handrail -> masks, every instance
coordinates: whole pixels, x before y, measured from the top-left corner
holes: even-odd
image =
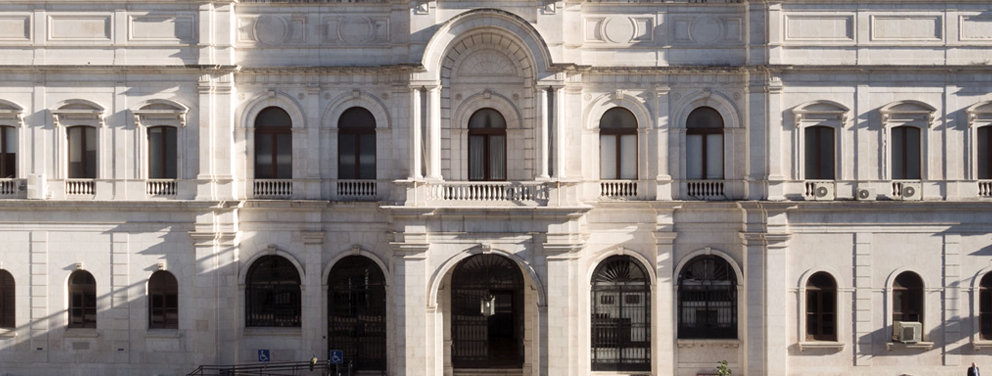
[[[281,362],[223,365],[201,365],[195,370],[187,374],[187,376],[237,376],[241,375],[266,376],[309,375],[347,375],[355,374],[351,364],[333,364],[328,360],[323,360],[313,365],[313,372],[309,371],[312,364],[308,361],[296,362]]]

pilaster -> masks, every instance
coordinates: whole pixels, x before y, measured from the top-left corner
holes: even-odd
[[[854,251],[854,279],[855,291],[854,296],[855,346],[855,366],[871,366],[873,354],[872,349],[872,337],[874,329],[872,323],[872,233],[856,233]]]
[[[30,345],[31,351],[42,352],[42,358],[34,360],[48,362],[49,346],[49,337],[50,319],[48,307],[49,303],[48,275],[47,271],[49,267],[48,258],[48,231],[31,231],[30,236],[30,323],[29,331]]]
[[[656,269],[657,281],[654,289],[655,303],[653,307],[654,323],[652,331],[655,353],[653,357],[653,368],[658,376],[674,376],[676,367],[675,354],[675,318],[672,310],[661,307],[667,307],[673,302],[676,283],[674,275],[675,264],[674,257],[674,243],[678,233],[662,228],[654,232],[656,255]],[[672,211],[668,211],[667,216],[670,220]]]
[[[747,311],[746,334],[746,360],[748,373],[755,375],[788,375],[788,294],[786,274],[781,271],[787,266],[787,247],[792,234],[786,233],[746,232],[741,234],[746,251],[746,307]]]
[[[542,247],[547,265],[546,298],[546,308],[541,310],[540,325],[546,335],[546,356],[541,356],[541,364],[546,370],[541,369],[541,374],[567,376],[579,374],[577,347],[578,340],[577,336],[580,323],[577,316],[577,307],[580,303],[577,298],[577,291],[573,291],[578,282],[576,277],[579,253],[584,247],[584,242],[573,242],[566,239],[577,239],[581,237],[565,235],[549,237]]]
[[[428,106],[428,117],[427,122],[428,128],[427,132],[428,140],[428,149],[427,178],[435,180],[442,180],[441,171],[441,89],[440,85],[435,85],[427,88]]]
[[[961,366],[961,349],[966,347],[967,336],[963,335],[962,330],[964,323],[962,319],[962,296],[968,296],[962,293],[961,256],[960,234],[946,234],[943,238],[944,245],[943,250],[943,261],[944,265],[943,286],[944,290],[943,299],[943,325],[944,329],[943,366]]]
[[[392,358],[387,366],[397,375],[418,375],[439,374],[440,370],[434,369],[434,373],[429,373],[429,365],[436,363],[438,350],[428,351],[434,347],[429,345],[428,336],[430,329],[426,308],[428,304],[427,292],[429,275],[428,271],[427,254],[430,247],[424,233],[422,237],[406,234],[398,237],[400,241],[392,242],[394,274],[394,307],[390,311],[394,316],[395,328],[391,343],[393,347]]]
[[[537,167],[538,174],[537,179],[542,180],[550,179],[548,162],[549,150],[549,134],[552,128],[551,119],[551,105],[549,101],[548,87],[540,87],[536,90],[538,97],[538,111],[540,115],[538,130],[538,134]]]
[[[304,245],[304,265],[305,275],[303,280],[302,303],[302,331],[304,347],[308,345],[309,349],[301,349],[305,353],[326,354],[322,340],[326,331],[325,321],[321,302],[326,302],[321,298],[322,290],[322,261],[323,245],[326,235],[324,231],[301,231],[300,236]]]
[[[661,201],[668,201],[672,199],[672,178],[670,174],[669,143],[669,129],[671,126],[670,119],[669,98],[668,94],[671,89],[667,86],[657,86],[654,91],[654,95],[656,99],[656,125],[651,129],[654,136],[656,147],[656,152],[653,159],[657,165],[656,170],[657,174],[655,178],[656,188],[655,199]]]
[[[194,303],[195,309],[191,345],[191,362],[197,364],[233,364],[237,362],[238,342],[237,329],[239,320],[221,313],[243,312],[239,307],[237,300],[237,232],[198,232],[194,231],[189,233],[193,243],[196,276],[193,281],[195,294]]]

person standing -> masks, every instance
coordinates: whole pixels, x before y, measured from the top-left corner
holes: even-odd
[[[970,367],[969,367],[967,372],[967,376],[980,376],[979,369],[975,363],[973,362]]]

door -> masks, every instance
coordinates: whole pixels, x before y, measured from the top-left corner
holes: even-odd
[[[348,256],[339,261],[332,270],[329,277],[328,300],[328,350],[342,350],[345,364],[351,364],[355,371],[386,371],[386,303],[384,275],[375,263],[363,256]]]
[[[521,271],[510,259],[496,255],[478,255],[463,260],[456,268],[452,277],[452,300],[451,309],[452,365],[456,368],[521,368],[523,361],[523,284]]]

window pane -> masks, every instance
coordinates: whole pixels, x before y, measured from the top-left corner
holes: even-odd
[[[163,132],[164,128],[160,127],[156,127],[148,129],[148,136],[149,148],[148,152],[149,164],[149,177],[154,179],[163,178],[164,173],[163,169],[162,160],[164,158],[163,141],[164,136]]]
[[[636,130],[637,124],[636,119],[630,111],[621,107],[615,107],[605,112],[600,121],[600,128],[603,129],[630,128],[635,128]]]
[[[600,161],[601,179],[617,179],[616,162],[616,135],[600,135]]]
[[[907,179],[905,172],[905,140],[905,127],[896,127],[891,130],[892,138],[891,142],[892,148],[891,161],[892,159],[892,179]]]
[[[86,141],[86,159],[84,177],[87,178],[96,178],[97,147],[96,134],[96,129],[88,127],[84,127],[83,129]]]
[[[68,129],[68,136],[69,172],[69,178],[78,178],[83,176],[83,159],[82,154],[83,136],[81,127],[73,127]]]
[[[484,180],[485,164],[484,158],[485,146],[485,137],[478,135],[469,135],[469,180]]]
[[[834,150],[834,129],[827,127],[818,127],[819,139],[820,165],[819,167],[820,173],[819,179],[834,179],[835,169],[834,165],[835,161]]]
[[[981,179],[992,179],[992,170],[990,170],[991,163],[990,162],[990,154],[989,150],[992,145],[992,132],[989,131],[992,127],[986,126],[978,129],[977,146],[978,156],[977,154],[978,178]]]
[[[292,134],[278,134],[276,136],[277,146],[276,144],[277,152],[276,156],[277,170],[277,179],[292,179]]]
[[[621,138],[621,179],[637,179],[637,169],[636,165],[637,159],[637,135],[623,135]]]
[[[686,121],[686,128],[723,128],[724,126],[722,116],[715,109],[708,107],[700,107],[691,112]]]
[[[907,135],[905,149],[906,147],[906,159],[907,179],[921,179],[921,151],[920,128],[908,127],[906,131]]]
[[[711,134],[706,137],[707,146],[706,171],[707,174],[706,179],[723,179],[723,162],[724,158],[723,147],[723,135],[717,134]]]
[[[703,135],[687,135],[686,156],[686,165],[687,171],[686,175],[688,179],[702,179],[703,167],[702,145]]]
[[[6,143],[5,142],[3,153],[17,153],[17,133],[15,128],[11,127],[4,127],[5,137]]]
[[[255,151],[255,178],[262,179],[268,179],[273,178],[272,173],[273,160],[272,139],[275,135],[262,133],[256,134]]]
[[[376,141],[374,133],[367,133],[360,136],[360,153],[359,157],[360,167],[359,179],[376,179]]]
[[[490,180],[506,180],[505,165],[506,158],[505,153],[505,136],[501,135],[492,135],[489,137],[490,167]]]
[[[165,128],[165,169],[163,178],[174,179],[178,177],[177,170],[178,159],[177,142],[177,128],[167,127]]]
[[[356,166],[356,156],[357,152],[356,147],[356,135],[352,134],[339,134],[339,149],[338,147],[339,155],[339,179],[356,179],[357,175],[355,170]]]

